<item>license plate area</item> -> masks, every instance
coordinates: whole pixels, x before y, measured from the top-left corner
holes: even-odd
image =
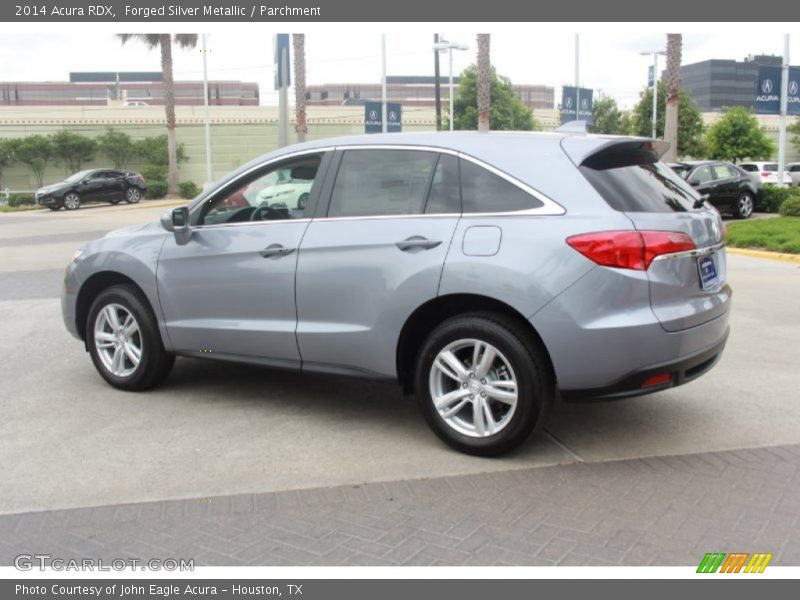
[[[709,254],[711,255],[702,256],[697,258],[697,263],[701,287],[703,290],[715,287],[719,284],[719,279],[716,265],[715,254]]]

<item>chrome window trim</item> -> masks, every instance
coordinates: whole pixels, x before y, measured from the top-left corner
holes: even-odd
[[[696,258],[712,254],[720,250],[725,247],[725,242],[719,242],[719,243],[703,248],[696,249],[672,253],[660,255],[654,258],[652,262],[683,258]]]

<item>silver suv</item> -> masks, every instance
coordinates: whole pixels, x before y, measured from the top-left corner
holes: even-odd
[[[543,420],[558,393],[565,399],[614,398],[658,391],[688,382],[709,370],[721,355],[727,336],[731,291],[727,283],[722,221],[717,211],[658,159],[665,145],[646,139],[559,134],[494,133],[368,135],[314,142],[279,150],[249,163],[159,222],[121,229],[86,245],[68,265],[62,303],[65,326],[84,343],[100,375],[118,389],[144,391],[167,377],[176,355],[253,363],[274,367],[394,380],[418,397],[426,421],[445,442],[464,452],[494,456],[518,446]],[[290,186],[265,185],[275,179],[293,182]]]

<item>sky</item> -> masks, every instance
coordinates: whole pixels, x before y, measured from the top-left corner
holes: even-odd
[[[533,24],[489,25],[481,28],[491,34],[491,60],[499,73],[520,84],[543,84],[555,87],[558,102],[561,86],[575,81],[575,32],[580,30],[580,84],[613,97],[625,108],[634,105],[645,82],[652,56],[641,56],[639,52],[665,49],[665,31],[684,31],[683,64],[714,58],[742,60],[748,54],[782,54],[784,26],[772,24],[723,24],[718,31],[707,31],[714,25],[682,24],[667,30],[663,24],[620,25],[592,24]],[[82,25],[80,32],[56,30],[13,32],[0,30],[0,81],[67,81],[70,71],[160,70],[159,53],[134,42],[123,47],[108,25]],[[368,25],[315,24],[306,36],[307,82],[313,84],[338,82],[379,83],[381,71],[381,26]],[[194,24],[182,30],[205,28],[208,32],[209,78],[254,81],[260,84],[262,104],[277,104],[277,94],[273,90],[272,36],[276,31],[267,24],[249,24],[221,26]],[[417,24],[404,26],[386,25],[387,75],[433,75],[432,39],[434,31],[440,31],[449,39],[469,44],[469,50],[454,53],[454,70],[456,74],[475,60],[475,25]],[[202,79],[202,56],[199,50],[174,50],[175,79]],[[800,62],[800,35],[793,35],[789,52]],[[442,74],[448,75],[447,58],[443,55]]]

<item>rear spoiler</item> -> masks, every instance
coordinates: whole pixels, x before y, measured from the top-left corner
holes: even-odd
[[[590,136],[565,136],[561,141],[562,149],[576,166],[585,166],[595,168],[611,168],[618,166],[657,162],[670,147],[666,141],[643,138],[619,137],[604,136],[600,137]]]

